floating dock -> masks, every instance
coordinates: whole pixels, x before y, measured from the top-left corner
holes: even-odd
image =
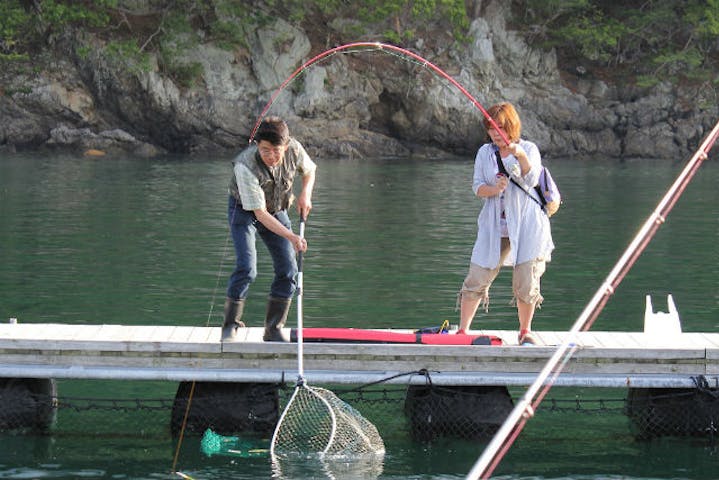
[[[262,328],[242,328],[238,342],[220,343],[220,327],[96,325],[0,323],[0,377],[17,378],[147,380],[272,383],[293,382],[297,377],[297,344],[262,342]],[[516,331],[476,330],[473,334],[495,335],[505,340],[502,346],[468,345],[455,346],[409,344],[303,343],[304,378],[312,384],[360,384],[391,379],[386,383],[425,384],[428,378],[420,372],[428,372],[434,385],[488,385],[519,386],[531,384],[560,344],[568,340],[568,332],[542,331],[533,332],[543,346],[518,346]],[[665,335],[659,333],[592,331],[572,335],[572,354],[554,382],[556,386],[662,388],[693,388],[697,377],[703,376],[711,387],[719,387],[719,333],[681,333]]]

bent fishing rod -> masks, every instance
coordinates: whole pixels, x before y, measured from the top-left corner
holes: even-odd
[[[466,477],[468,480],[488,479],[543,399],[577,347],[575,343],[576,335],[579,331],[585,331],[590,328],[609,299],[650,241],[660,226],[665,222],[668,215],[705,159],[719,136],[719,121],[709,134],[671,186],[600,287],[577,319],[565,339],[552,356],[497,432]]]
[[[279,95],[299,74],[312,65],[336,53],[346,53],[368,51],[377,51],[385,53],[393,53],[417,62],[422,66],[427,67],[441,77],[448,81],[462,93],[478,109],[507,144],[511,143],[506,134],[497,124],[481,104],[456,80],[439,67],[423,57],[407,49],[393,45],[379,42],[353,42],[329,49],[317,55],[304,63],[299,67],[275,90],[270,99],[262,110],[251,133],[249,142],[252,142],[261,122]]]

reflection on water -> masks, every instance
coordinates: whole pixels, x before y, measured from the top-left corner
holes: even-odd
[[[283,456],[273,456],[272,461],[272,478],[280,480],[303,478],[310,478],[334,480],[343,479],[372,480],[379,479],[383,472],[383,463],[384,455],[342,456],[330,456],[308,455],[298,456],[287,455]]]
[[[229,159],[168,158],[156,161],[121,158],[86,159],[77,156],[1,155],[0,161],[0,318],[16,317],[23,322],[219,325],[226,280],[234,260],[225,222],[226,187],[230,170]],[[472,158],[420,161],[409,159],[318,160],[319,168],[313,211],[306,228],[310,247],[305,261],[304,319],[307,326],[388,327],[416,328],[440,324],[445,318],[456,324],[455,296],[468,267],[480,203],[471,193]],[[643,161],[620,165],[608,160],[549,159],[565,203],[551,223],[557,248],[542,283],[545,304],[536,316],[535,329],[567,330],[573,323],[684,165]],[[715,478],[716,452],[706,441],[635,441],[621,412],[611,415],[551,415],[540,410],[497,470],[498,479],[624,479]],[[717,162],[707,161],[593,326],[599,330],[642,330],[645,294],[653,295],[655,310],[665,310],[666,294],[673,294],[685,331],[715,331],[718,327],[716,280],[719,276]],[[161,434],[141,438],[93,433],[114,431],[105,419],[87,426],[90,432],[44,437],[1,435],[0,478],[165,478],[170,467],[175,445],[161,424]],[[428,478],[462,479],[483,449],[480,443],[448,440],[420,446],[378,422],[388,451],[377,477],[384,479]],[[181,447],[180,468],[195,478],[268,478],[272,470],[269,458],[232,459],[200,455],[199,439],[187,438]],[[172,398],[175,386],[119,382],[60,382],[60,395]],[[510,272],[502,272],[492,290],[491,312],[477,315],[476,328],[515,329],[516,313],[510,303]],[[260,275],[247,300],[246,319],[250,325],[261,325],[272,271],[264,247],[260,247]],[[292,478],[316,478],[315,469]]]

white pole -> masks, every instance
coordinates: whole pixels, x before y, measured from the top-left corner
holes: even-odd
[[[304,382],[303,349],[303,305],[302,301],[303,297],[303,253],[301,250],[298,254],[297,297],[297,332],[298,354],[298,383]],[[305,221],[304,216],[300,218],[299,234],[301,238],[304,238],[305,226]]]

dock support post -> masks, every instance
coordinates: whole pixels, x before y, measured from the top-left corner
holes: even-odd
[[[55,423],[57,411],[57,387],[54,379],[38,378],[0,378],[0,431],[27,429],[36,432],[44,432],[50,429]]]
[[[506,386],[438,386],[430,385],[410,385],[405,400],[404,411],[411,424],[411,433],[414,440],[429,441],[441,437],[452,437],[476,440],[490,438],[496,431],[513,408],[513,402]]]
[[[185,415],[193,382],[181,382],[178,387],[171,414],[171,431],[173,436],[178,436],[183,427],[185,435],[202,435],[208,427],[218,434],[227,435],[247,433],[271,434],[279,417],[279,388],[278,384],[258,383],[205,382],[195,382],[189,412],[185,424]]]

